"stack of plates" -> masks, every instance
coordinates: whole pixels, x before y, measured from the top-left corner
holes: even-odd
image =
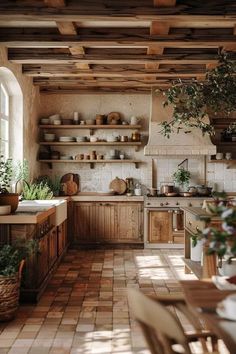
[[[62,142],[73,142],[74,141],[74,137],[66,136],[61,136],[63,137],[59,137],[59,141]]]

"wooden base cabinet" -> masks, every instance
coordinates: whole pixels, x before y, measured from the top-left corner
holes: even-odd
[[[19,245],[19,242],[24,243],[24,242],[33,241],[35,250],[27,257],[23,271],[20,299],[25,302],[34,302],[38,301],[46,286],[52,274],[60,260],[66,250],[67,245],[66,230],[66,221],[57,227],[53,225],[54,216],[43,219],[42,222],[38,224],[17,224],[7,225],[4,230],[4,233],[0,233],[0,244],[4,244],[9,243]]]
[[[76,244],[111,243],[143,243],[143,204],[139,202],[95,202],[74,202],[74,238],[73,243]]]

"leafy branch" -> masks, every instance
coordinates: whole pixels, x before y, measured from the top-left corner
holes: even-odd
[[[230,55],[224,53],[219,56],[219,65],[214,69],[207,71],[205,80],[201,82],[193,79],[192,81],[188,83],[184,82],[180,79],[174,82],[172,87],[165,91],[159,89],[155,92],[159,93],[161,92],[167,98],[164,103],[164,107],[171,105],[173,108],[173,119],[170,121],[164,121],[160,124],[161,128],[161,133],[165,136],[169,138],[174,131],[178,132],[183,129],[185,133],[189,133],[192,128],[199,128],[203,134],[214,135],[214,127],[206,121],[209,113],[214,113],[221,112],[227,115],[236,110],[236,60],[230,59]]]

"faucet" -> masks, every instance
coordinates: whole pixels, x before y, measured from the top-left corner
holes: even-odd
[[[18,179],[15,184],[15,188],[14,193],[17,193],[17,187],[19,182],[25,183],[29,189],[29,187],[30,187],[28,182],[26,180],[22,179]]]

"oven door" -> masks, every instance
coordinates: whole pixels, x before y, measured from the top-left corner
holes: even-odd
[[[150,244],[164,244],[179,243],[183,243],[184,237],[184,220],[183,213],[180,209],[176,208],[145,208],[144,219],[145,231],[144,235],[145,243]]]

